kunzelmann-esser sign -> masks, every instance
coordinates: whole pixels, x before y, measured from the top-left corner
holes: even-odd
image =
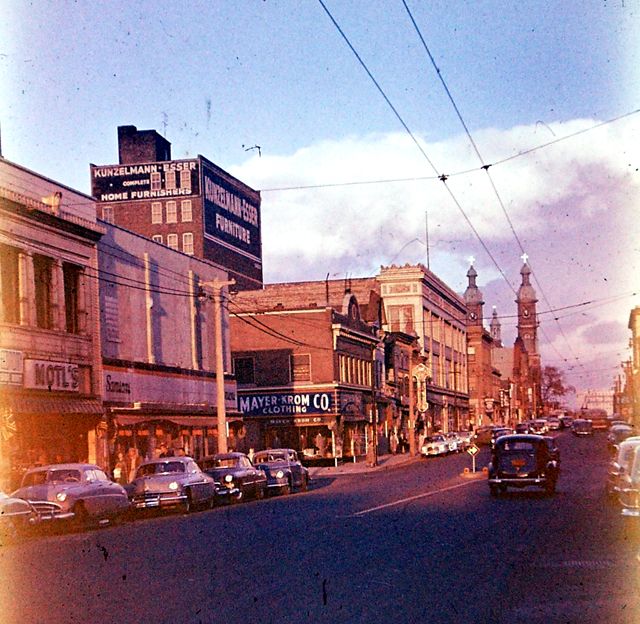
[[[238,397],[240,411],[246,416],[261,416],[307,414],[326,414],[332,412],[333,404],[332,394],[327,392],[309,393],[296,393],[276,393],[247,395]]]
[[[137,201],[178,197],[189,197],[199,194],[199,185],[200,181],[198,160],[186,160],[122,165],[91,166],[92,194],[99,202]]]

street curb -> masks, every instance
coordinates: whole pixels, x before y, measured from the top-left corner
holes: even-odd
[[[361,468],[357,464],[353,465],[346,469],[332,466],[315,468],[315,472],[310,468],[310,478],[313,479],[348,476],[366,474],[370,474],[382,471],[389,470],[399,467],[405,466],[420,460],[420,455],[414,457],[410,457],[405,460],[389,465],[383,464],[375,467],[365,466]]]

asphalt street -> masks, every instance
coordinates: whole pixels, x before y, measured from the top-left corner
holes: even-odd
[[[635,523],[624,523],[616,508],[606,502],[603,489],[607,461],[604,434],[583,440],[564,432],[557,437],[562,456],[562,470],[557,494],[551,498],[535,490],[511,491],[497,499],[490,497],[485,478],[462,478],[461,473],[471,462],[467,454],[417,461],[381,472],[314,479],[309,492],[245,503],[190,515],[170,514],[95,531],[34,537],[0,550],[3,583],[0,611],[4,624],[76,622],[280,623],[333,622],[362,623],[394,622],[555,623],[635,623],[640,621],[640,564],[636,557],[639,546]],[[477,465],[485,465],[489,454],[483,449]]]

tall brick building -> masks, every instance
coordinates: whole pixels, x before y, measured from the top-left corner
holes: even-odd
[[[253,289],[261,287],[263,278],[260,210],[261,204],[260,194],[204,157],[176,160],[171,160],[171,144],[154,130],[139,130],[134,126],[119,126],[118,131],[119,164],[102,166],[91,165],[92,193],[98,203],[98,216],[104,220],[152,239],[171,248],[217,264],[236,280],[238,289]]]

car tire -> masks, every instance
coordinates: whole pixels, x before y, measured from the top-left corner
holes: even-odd
[[[85,506],[83,502],[79,501],[74,504],[73,508],[74,516],[73,521],[73,525],[75,529],[83,529],[87,527],[89,523],[89,516]]]
[[[287,485],[283,486],[280,490],[281,495],[288,495],[291,493],[292,489],[291,481],[288,481]]]
[[[254,497],[258,500],[261,500],[265,498],[265,487],[258,487],[257,491],[256,492],[256,497]]]
[[[308,490],[309,479],[308,475],[303,475],[303,477],[300,488],[300,491],[305,492]]]

